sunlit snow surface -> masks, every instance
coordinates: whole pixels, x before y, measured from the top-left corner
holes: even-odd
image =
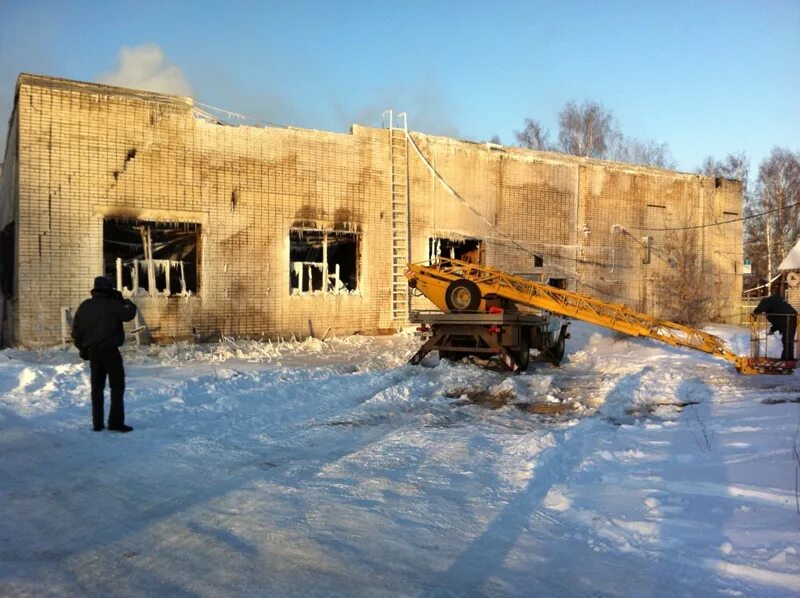
[[[574,324],[563,368],[536,363],[521,377],[429,356],[420,367],[405,364],[420,342],[411,335],[273,344],[246,342],[127,349],[127,420],[136,430],[129,435],[91,432],[87,367],[73,351],[0,351],[0,595],[127,596],[376,596],[796,596],[800,591],[800,531],[796,487],[800,376],[740,377],[726,361],[640,339],[624,338],[587,325]],[[481,390],[517,403],[545,402],[570,406],[563,415],[534,415],[512,404],[495,409],[466,401],[468,393]],[[718,326],[707,329],[726,338],[741,354],[749,348],[744,331]]]

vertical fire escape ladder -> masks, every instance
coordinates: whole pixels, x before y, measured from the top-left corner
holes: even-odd
[[[391,289],[391,304],[392,318],[395,324],[401,324],[408,321],[410,304],[410,293],[405,276],[405,272],[410,256],[410,217],[408,171],[408,134],[406,113],[395,114],[390,110],[384,114],[388,114],[388,124],[391,168],[390,179],[391,221],[392,232],[391,239],[392,272]]]

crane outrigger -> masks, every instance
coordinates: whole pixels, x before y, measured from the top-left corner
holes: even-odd
[[[719,337],[692,327],[652,317],[621,304],[609,303],[592,297],[533,281],[490,267],[448,258],[439,257],[429,263],[410,264],[405,274],[408,284],[430,300],[445,316],[444,320],[416,317],[426,328],[429,323],[434,329],[432,337],[412,359],[410,363],[418,363],[427,352],[436,349],[464,353],[479,351],[498,353],[513,371],[525,368],[529,348],[538,348],[546,352],[556,343],[561,343],[561,353],[567,326],[562,327],[557,339],[542,334],[544,324],[503,319],[506,309],[521,306],[587,322],[629,335],[651,338],[675,346],[698,350],[729,361],[740,374],[787,374],[792,372],[797,363],[755,355],[739,357]],[[464,322],[452,318],[463,318],[469,314],[487,314],[501,319],[497,322],[486,321]],[[463,334],[459,334],[459,326],[472,326]],[[463,341],[472,337],[475,343]]]

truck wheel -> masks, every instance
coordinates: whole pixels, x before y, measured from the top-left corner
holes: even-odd
[[[445,302],[450,312],[476,311],[480,304],[481,298],[481,293],[479,287],[474,282],[464,279],[452,281],[448,286],[445,293]]]

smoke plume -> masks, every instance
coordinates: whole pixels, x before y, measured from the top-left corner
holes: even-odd
[[[168,61],[161,47],[155,44],[145,44],[137,46],[129,47],[125,46],[120,49],[118,57],[118,63],[115,69],[102,74],[97,80],[101,83],[150,91],[186,96],[192,96],[192,88],[180,68]]]

